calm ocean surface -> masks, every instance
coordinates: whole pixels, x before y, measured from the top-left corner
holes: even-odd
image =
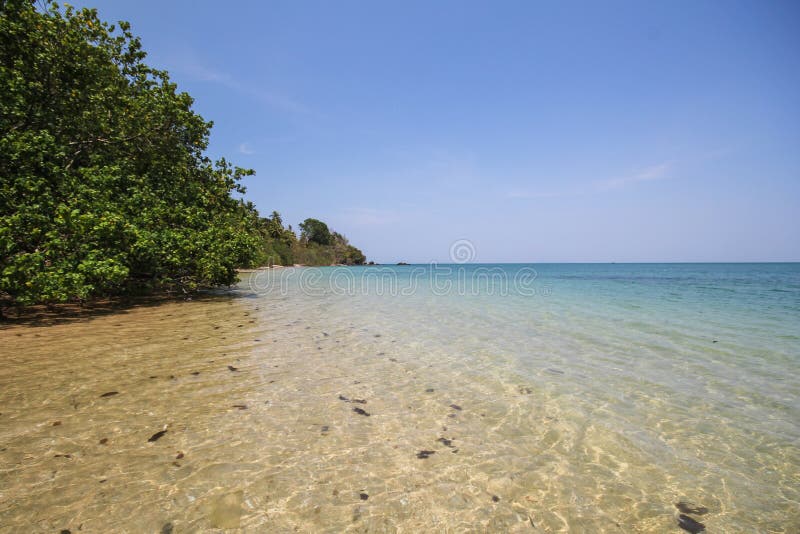
[[[800,264],[570,264],[457,265],[278,269],[246,274],[234,290],[191,301],[139,307],[119,313],[48,326],[17,326],[1,329],[0,419],[0,532],[39,531],[157,531],[170,524],[176,533],[239,527],[245,531],[380,531],[678,532],[678,501],[700,510],[688,514],[712,532],[800,532]],[[163,427],[169,431],[155,442],[147,440]]]

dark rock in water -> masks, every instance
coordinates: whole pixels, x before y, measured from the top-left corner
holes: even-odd
[[[99,444],[104,445],[108,443],[108,438],[102,438],[99,440]]]
[[[718,340],[713,340],[712,343],[718,343]]]
[[[377,338],[381,337],[381,334],[375,334],[374,337]]]
[[[678,526],[684,530],[694,534],[705,531],[705,525],[699,522],[684,514],[680,514],[678,518]]]
[[[190,373],[195,376],[196,376],[200,374],[200,372],[198,371],[194,371]]]
[[[564,371],[558,369],[552,368],[548,368],[546,369],[549,373],[554,374],[563,375],[564,373]]]
[[[367,500],[369,497],[367,493],[360,493],[359,495],[361,500]]]
[[[328,333],[324,332],[322,332],[323,336],[328,337],[329,335]]]
[[[493,495],[492,497],[492,501],[496,503],[500,501],[500,499],[497,495]]]
[[[233,408],[236,408],[240,410],[246,410],[247,408],[247,406],[242,404],[235,404],[237,405],[232,405]]]
[[[227,367],[229,371],[234,372],[238,371],[238,368],[234,367],[235,366],[228,365]]]
[[[148,442],[154,442],[158,440],[162,437],[167,433],[167,430],[162,430],[152,435],[148,440]]]
[[[370,416],[370,414],[361,408],[356,407],[352,410],[356,413],[360,415],[366,416]]]
[[[329,426],[325,425],[321,427],[321,432],[328,432],[329,430]]]
[[[434,392],[434,388],[429,388],[424,391],[427,393],[432,393]]]
[[[101,398],[110,397],[118,394],[118,392],[116,391],[111,391],[105,393],[100,396]]]
[[[421,450],[416,455],[418,459],[426,459],[430,456],[436,453],[434,452],[436,451],[425,450]]]
[[[682,501],[675,504],[676,508],[682,513],[687,514],[700,515],[704,515],[708,513],[708,509],[702,506],[698,506],[693,503]]]
[[[184,453],[180,452],[176,455],[176,460],[179,460],[184,458]]]
[[[462,409],[459,405],[453,404],[451,404],[450,407],[456,410],[461,411]]]
[[[60,532],[60,534],[71,534],[71,531],[68,529],[62,529]]]
[[[56,421],[52,423],[52,426],[59,426],[63,423],[60,421]]]
[[[54,458],[64,458],[71,459],[73,455],[69,454],[56,454],[55,453]]]
[[[448,447],[453,447],[452,444],[452,440],[447,438],[441,437],[436,440],[438,442],[439,442]]]
[[[361,404],[366,404],[367,402],[366,400],[362,399],[350,399],[342,395],[339,395],[339,400],[341,400],[345,402],[349,402]]]
[[[173,527],[172,523],[167,523],[162,527],[161,532],[161,534],[172,534],[173,532],[174,527]]]

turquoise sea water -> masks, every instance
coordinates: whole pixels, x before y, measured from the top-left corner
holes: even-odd
[[[520,383],[542,397],[532,411],[552,409],[570,422],[562,458],[562,499],[626,482],[644,495],[644,503],[692,496],[716,509],[716,514],[700,518],[726,531],[790,531],[800,526],[800,264],[645,264],[425,265],[316,269],[305,272],[278,271],[247,283],[261,294],[282,294],[315,302],[332,316],[380,330],[407,344],[412,356],[431,363],[436,373],[452,373],[466,384],[494,379]],[[593,447],[614,457],[606,482],[588,462]],[[583,433],[594,428],[596,442]]]
[[[708,532],[800,532],[800,264],[578,264],[492,265],[454,264],[362,267],[282,268],[244,274],[237,287],[187,301],[152,304],[55,324],[0,328],[0,532],[160,532],[217,532],[222,527],[251,532],[678,532],[681,512],[706,525]]]

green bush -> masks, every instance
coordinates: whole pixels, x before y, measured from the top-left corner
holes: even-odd
[[[0,284],[0,294],[19,304],[57,302],[162,288],[189,290],[234,282],[236,267],[256,261],[262,242],[253,205],[232,198],[231,192],[244,193],[238,181],[253,171],[232,167],[223,159],[213,164],[205,155],[211,125],[192,110],[193,99],[170,82],[168,74],[143,64],[145,53],[125,22],[117,29],[99,20],[96,10],[63,8],[51,2],[43,12],[36,9],[31,1],[9,0],[0,3]]]

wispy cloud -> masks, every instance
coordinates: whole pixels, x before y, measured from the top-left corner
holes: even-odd
[[[632,175],[596,182],[596,187],[600,190],[616,189],[642,182],[658,180],[666,178],[671,164],[665,162],[661,164],[646,168]]]
[[[257,86],[240,81],[223,71],[210,68],[197,61],[180,61],[179,69],[183,71],[190,76],[198,80],[216,83],[261,102],[271,108],[280,111],[296,114],[308,114],[311,110],[300,102],[286,95],[273,91],[269,91]]]
[[[241,154],[247,155],[251,155],[255,153],[254,149],[246,142],[239,145],[238,149]]]
[[[507,192],[506,197],[512,199],[540,199],[578,196],[609,191],[634,185],[638,183],[659,180],[668,178],[671,165],[668,161],[660,164],[648,167],[630,175],[590,182],[584,182],[569,189],[544,191],[536,190],[514,189]]]
[[[506,193],[506,197],[512,199],[534,199],[553,198],[567,196],[571,194],[580,194],[575,191],[532,191],[520,189],[514,189]]]

